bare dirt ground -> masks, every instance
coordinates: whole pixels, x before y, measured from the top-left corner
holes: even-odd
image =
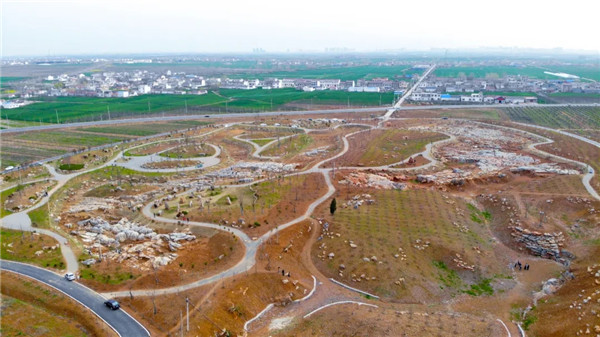
[[[501,325],[489,318],[483,319],[465,314],[412,310],[395,310],[391,308],[375,308],[353,304],[343,304],[323,309],[307,319],[298,318],[294,320],[287,326],[280,330],[274,328],[270,333],[273,336],[409,336],[489,336],[498,337],[505,336],[505,332]]]

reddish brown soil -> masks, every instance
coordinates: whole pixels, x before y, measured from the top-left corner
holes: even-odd
[[[423,309],[396,310],[392,308],[376,308],[351,304],[343,304],[323,309],[306,319],[299,317],[287,327],[280,331],[270,332],[271,336],[349,336],[468,336],[479,336],[502,337],[506,335],[502,326],[491,318],[480,318],[464,314],[456,314]]]
[[[594,273],[600,270],[597,257],[600,256],[600,246],[586,246],[587,252],[580,256],[588,256],[580,261],[576,260],[571,269],[575,278],[566,282],[554,295],[546,297],[539,301],[537,308],[530,314],[538,318],[530,330],[532,335],[553,337],[566,336],[585,335],[588,328],[593,335],[598,333],[594,327],[600,325],[600,295],[593,293],[600,290],[600,278],[594,277]],[[569,307],[575,302],[582,306],[581,310]],[[589,296],[593,298],[587,304],[583,304],[583,300]],[[587,268],[596,264],[596,268],[592,268],[590,273]]]

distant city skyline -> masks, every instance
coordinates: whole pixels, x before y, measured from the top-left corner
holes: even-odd
[[[453,2],[450,7],[447,2],[407,3],[396,1],[388,4],[370,3],[329,2],[309,0],[291,3],[279,1],[229,2],[141,1],[19,1],[3,0],[2,5],[2,57],[27,56],[188,53],[250,53],[254,50],[263,50],[268,53],[297,52],[322,52],[326,50],[352,50],[358,52],[389,50],[428,50],[434,48],[465,49],[492,47],[580,50],[600,53],[600,39],[595,38],[598,29],[596,23],[600,6],[596,1],[574,0],[568,6],[539,1],[523,1],[483,2],[468,0]]]

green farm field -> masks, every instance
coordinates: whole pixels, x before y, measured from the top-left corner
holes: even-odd
[[[216,104],[227,100],[213,93],[202,95],[147,95],[125,98],[70,97],[58,97],[15,109],[3,111],[2,118],[38,122],[57,123],[57,114],[60,123],[91,120],[108,119],[108,109],[112,118],[123,116],[140,116],[175,110],[185,110],[186,103],[189,109]]]
[[[16,82],[21,81],[27,79],[27,77],[13,76],[0,76],[0,83],[4,84],[5,83]]]
[[[391,105],[394,98],[393,93],[351,93],[343,91],[326,91],[304,92],[290,88],[270,90],[257,89],[249,90],[225,89],[219,90],[218,94],[212,92],[204,95],[146,95],[127,98],[67,97],[59,97],[18,108],[2,111],[2,118],[6,119],[42,123],[56,123],[57,119],[61,123],[109,119],[108,109],[112,118],[148,116],[168,112],[184,113],[187,103],[188,113],[211,112],[252,112],[269,110],[286,109],[286,105],[291,103],[309,105],[370,106]]]
[[[600,80],[600,69],[592,67],[578,66],[543,67],[524,67],[504,66],[458,67],[448,68],[437,68],[433,73],[439,77],[459,77],[459,75],[470,76],[477,78],[483,78],[496,75],[500,76],[515,75],[528,76],[532,78],[545,79],[562,79],[559,77],[548,74],[545,74],[544,71],[555,72],[564,72],[570,74],[595,80]]]
[[[280,71],[268,72],[254,75],[242,74],[233,75],[230,77],[245,77],[252,76],[260,79],[267,78],[304,78],[327,79],[354,80],[363,79],[371,79],[381,77],[386,77],[391,79],[395,78],[409,80],[413,74],[418,74],[422,73],[422,69],[415,69],[408,65],[389,66],[363,65],[364,66],[318,68],[294,70],[292,71]]]
[[[266,90],[260,89],[248,90],[226,89],[222,89],[218,92],[231,100],[227,104],[227,108],[238,108],[260,110],[268,110],[280,108],[287,104],[302,104],[325,105],[375,106],[384,105],[391,105],[394,98],[393,93],[353,93],[342,91],[331,91],[327,90],[323,91],[305,92],[290,88],[284,89]],[[225,109],[225,102],[218,105]]]

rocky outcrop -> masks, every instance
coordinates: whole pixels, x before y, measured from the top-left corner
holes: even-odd
[[[526,229],[519,226],[513,226],[511,234],[516,241],[523,244],[533,255],[553,259],[560,262],[566,262],[567,257],[562,255],[562,249],[565,239],[562,232],[554,233],[543,233]]]
[[[78,222],[79,228],[74,234],[80,236],[88,253],[92,254],[99,253],[98,259],[105,258],[119,262],[129,261],[133,265],[143,270],[155,269],[168,264],[177,258],[176,250],[184,249],[184,242],[196,240],[196,236],[186,232],[174,232],[167,234],[158,234],[148,227],[123,218],[113,225],[99,216]],[[89,259],[86,263],[94,263],[96,259]],[[102,249],[103,246],[110,249]]]

